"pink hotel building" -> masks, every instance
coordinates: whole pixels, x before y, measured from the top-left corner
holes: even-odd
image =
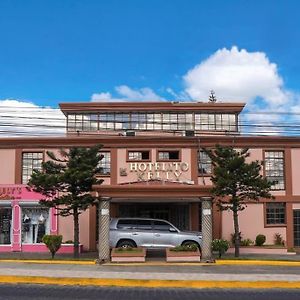
[[[33,169],[40,169],[42,161],[47,160],[46,150],[54,151],[61,147],[88,146],[100,143],[103,147],[102,173],[98,176],[104,179],[104,183],[96,189],[101,196],[110,197],[110,217],[146,217],[166,219],[181,229],[201,230],[201,204],[203,199],[210,196],[210,186],[211,162],[201,148],[212,147],[218,143],[224,145],[231,145],[237,148],[248,147],[251,152],[250,160],[264,160],[264,175],[277,182],[273,187],[274,200],[263,200],[258,203],[249,203],[247,209],[240,213],[240,226],[243,238],[254,240],[258,233],[266,234],[267,244],[274,244],[274,233],[280,233],[284,240],[287,248],[300,247],[300,138],[273,136],[244,136],[239,133],[238,118],[244,106],[242,103],[173,103],[169,102],[145,103],[122,103],[61,103],[60,107],[66,117],[66,137],[54,137],[0,138],[0,252],[40,252],[47,251],[41,240],[44,234],[62,234],[64,242],[73,239],[72,218],[57,217],[53,208],[49,210],[39,206],[40,195],[26,190],[26,186]],[[80,216],[80,241],[86,251],[96,250],[96,208],[92,207]],[[232,216],[230,212],[220,212],[213,205],[213,237],[230,240],[233,229]],[[62,247],[61,252],[73,251],[67,244]]]

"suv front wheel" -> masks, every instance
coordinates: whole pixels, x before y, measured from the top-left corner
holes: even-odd
[[[133,241],[129,240],[122,240],[117,243],[117,248],[133,248],[137,247],[135,243]]]

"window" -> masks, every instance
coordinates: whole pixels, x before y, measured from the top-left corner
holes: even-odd
[[[38,243],[42,243],[42,239],[44,235],[50,233],[49,210],[50,209],[38,208],[22,208],[22,243],[34,244]]]
[[[0,245],[7,244],[11,244],[11,234],[12,216],[12,210],[13,209],[9,208],[0,207]]]
[[[41,152],[26,152],[22,154],[22,184],[27,184],[27,183],[31,177],[33,170],[35,170],[42,171],[43,153]]]
[[[133,161],[138,161],[149,160],[150,158],[150,151],[128,151],[128,160]]]
[[[102,175],[110,175],[111,167],[111,157],[110,152],[103,152],[99,153],[104,156],[103,157],[99,163],[99,167],[101,168],[100,173]]]
[[[270,225],[277,224],[285,224],[285,212],[286,210],[285,203],[266,203],[266,224]]]
[[[165,231],[170,231],[170,228],[173,226],[169,226],[171,225],[167,223],[162,221],[154,221],[154,230]]]
[[[284,151],[266,151],[265,154],[265,175],[268,180],[275,183],[271,186],[273,190],[284,190],[285,188],[284,167]]]
[[[205,174],[211,174],[212,172],[212,163],[210,158],[207,153],[206,153],[203,151],[199,151],[198,154],[198,173],[202,175]]]
[[[158,151],[158,160],[179,160],[179,151]]]

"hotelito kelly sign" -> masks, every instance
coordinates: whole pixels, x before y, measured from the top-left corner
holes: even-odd
[[[184,162],[147,162],[140,162],[138,163],[130,163],[129,167],[130,171],[137,174],[137,180],[142,181],[154,179],[169,180],[174,180],[179,181],[182,174],[188,171],[189,167],[188,163]]]

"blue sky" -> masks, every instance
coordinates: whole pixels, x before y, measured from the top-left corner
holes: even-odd
[[[13,99],[19,102],[31,102],[38,106],[57,106],[59,102],[80,101],[99,101],[116,99],[135,100],[163,99],[168,100],[207,100],[209,90],[214,89],[219,100],[246,101],[251,111],[264,107],[277,111],[299,111],[300,51],[300,2],[288,0],[284,1],[205,0],[87,0],[83,1],[69,0],[25,0],[0,0],[0,100]],[[253,63],[258,65],[240,83],[238,75],[225,85],[232,66],[242,65],[240,74],[247,74]],[[263,86],[258,88],[256,93],[248,91],[255,89],[260,81]],[[261,78],[255,80],[255,73],[261,73]],[[267,90],[277,90],[276,94],[270,94]],[[210,81],[204,80],[208,71]],[[250,84],[244,90],[245,82]],[[237,92],[236,86],[241,87]]]

